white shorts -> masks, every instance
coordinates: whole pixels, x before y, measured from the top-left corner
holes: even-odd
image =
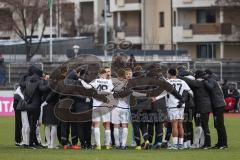
[[[168,117],[170,121],[175,120],[184,120],[184,108],[168,108]]]
[[[92,121],[95,122],[100,122],[102,119],[102,122],[110,122],[111,120],[111,110],[113,109],[106,107],[93,107],[92,114]]]
[[[114,124],[125,124],[129,123],[130,117],[130,111],[131,110],[127,109],[118,108],[117,107],[113,109],[111,113],[111,122]]]

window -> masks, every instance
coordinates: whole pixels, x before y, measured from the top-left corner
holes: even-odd
[[[0,18],[2,23],[0,23],[0,30],[3,31],[7,31],[12,30],[13,21],[12,16],[12,12],[10,11],[11,10],[6,8],[2,9],[4,8],[0,9]]]
[[[216,23],[216,11],[214,10],[197,10],[197,23]]]
[[[164,12],[160,12],[159,14],[160,18],[160,27],[164,27]]]
[[[197,46],[197,58],[208,58],[212,59],[216,58],[216,44],[200,44],[198,45]]]
[[[176,11],[174,11],[173,14],[173,26],[176,26]]]
[[[159,47],[160,50],[164,50],[165,48],[164,44],[160,44]]]

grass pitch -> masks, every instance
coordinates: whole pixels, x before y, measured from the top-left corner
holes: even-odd
[[[122,151],[120,150],[104,150],[99,151],[93,150],[65,150],[61,149],[57,150],[39,149],[35,150],[26,149],[22,149],[14,146],[14,117],[0,117],[0,160],[153,160],[157,159],[164,160],[228,160],[240,160],[240,118],[226,118],[225,122],[227,130],[228,138],[229,148],[225,150],[186,150],[176,151],[163,149],[159,150],[144,150],[138,151],[131,149]],[[212,138],[212,145],[216,144],[216,132],[213,126],[213,123],[211,119],[210,125]],[[131,133],[129,135],[129,145],[130,143]]]

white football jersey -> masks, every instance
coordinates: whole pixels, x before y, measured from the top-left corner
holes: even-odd
[[[92,85],[97,91],[111,93],[114,87],[111,79],[106,79],[98,78],[100,79],[96,79],[91,82],[90,85]],[[93,106],[95,107],[100,106],[104,103],[93,98]]]
[[[180,79],[171,79],[167,80],[170,84],[174,86],[174,87],[181,96],[183,92],[184,91],[189,91],[191,90],[189,86],[188,86],[186,82]],[[169,108],[173,108],[177,107],[177,106],[179,102],[179,100],[174,96],[170,93],[168,93],[166,100],[167,107]],[[183,104],[182,107],[185,107],[185,104]]]
[[[117,107],[119,107],[125,109],[129,109],[130,107],[128,100],[128,98],[119,98],[118,101]]]

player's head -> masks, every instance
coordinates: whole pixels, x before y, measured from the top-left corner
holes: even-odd
[[[131,68],[125,68],[125,76],[127,80],[132,79],[133,73]]]
[[[105,68],[101,68],[99,71],[99,76],[102,78],[106,79],[108,76],[106,71]]]
[[[111,68],[110,67],[106,67],[104,68],[107,74],[107,78],[111,78],[111,73],[112,75],[111,70]]]
[[[125,79],[126,77],[126,73],[124,69],[119,69],[117,75],[118,73],[118,77],[122,79]]]
[[[168,76],[169,78],[173,78],[177,76],[177,72],[176,69],[172,68],[168,70]]]
[[[213,72],[209,69],[207,69],[203,72],[205,72],[207,77],[211,76],[212,74],[213,76]]]
[[[75,69],[78,76],[79,78],[82,70],[82,68],[81,67],[78,67]]]
[[[49,80],[49,74],[46,72],[44,72],[42,78],[45,80]]]
[[[195,73],[195,77],[196,79],[203,78],[205,76],[205,72],[201,70],[197,70]]]

